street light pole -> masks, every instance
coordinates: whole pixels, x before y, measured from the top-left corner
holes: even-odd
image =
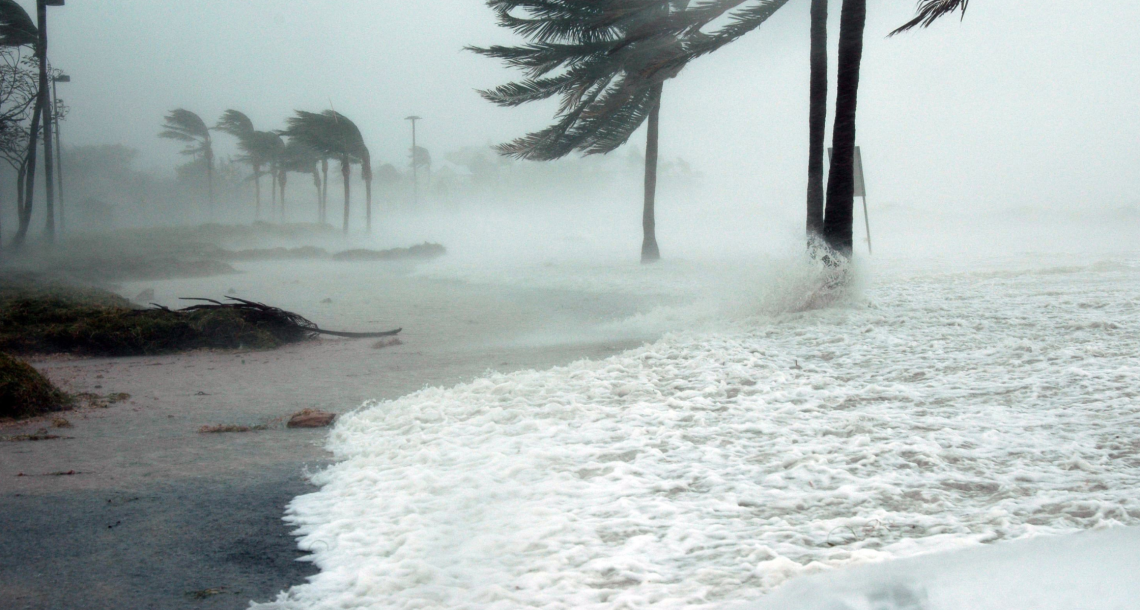
[[[57,110],[54,114],[56,164],[58,172],[57,178],[59,193],[59,208],[60,232],[65,232],[65,213],[64,190],[64,183],[62,159],[61,132],[59,125],[59,115]],[[71,82],[70,76],[65,74],[61,74],[52,78],[52,85],[53,109],[58,109],[59,105],[56,83],[67,83]]]
[[[405,118],[411,122],[412,126],[412,154],[411,154],[413,173],[413,183],[414,207],[418,207],[418,173],[416,133],[416,121],[422,120],[422,117],[414,115]]]
[[[55,238],[54,181],[52,130],[53,118],[52,106],[48,98],[47,52],[48,48],[47,25],[47,6],[63,6],[66,0],[37,0],[38,39],[37,54],[39,61],[39,88],[38,103],[43,112],[46,209],[47,218],[45,232],[47,239],[52,243]]]

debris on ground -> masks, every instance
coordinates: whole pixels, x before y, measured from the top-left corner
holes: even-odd
[[[402,345],[403,343],[399,338],[393,337],[382,339],[372,345],[372,349],[380,349],[395,346]]]
[[[325,412],[317,409],[305,409],[292,415],[287,423],[287,428],[315,428],[326,427],[332,424],[337,415],[334,413]]]
[[[268,426],[260,425],[252,426],[223,424],[217,425],[203,425],[198,429],[198,433],[203,434],[234,433],[257,431],[265,430]]]

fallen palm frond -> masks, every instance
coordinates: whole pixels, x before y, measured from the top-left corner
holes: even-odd
[[[278,325],[284,327],[295,327],[298,332],[309,334],[309,338],[317,334],[322,334],[350,338],[376,338],[393,336],[401,332],[402,328],[388,331],[359,333],[355,332],[332,331],[319,328],[316,324],[298,314],[264,304],[235,297],[227,297],[232,303],[223,303],[213,299],[201,298],[181,298],[190,301],[202,301],[203,303],[178,310],[171,313],[184,312],[231,310],[240,311],[245,318],[255,324],[262,323]],[[167,311],[173,311],[161,306],[153,305],[153,307]]]

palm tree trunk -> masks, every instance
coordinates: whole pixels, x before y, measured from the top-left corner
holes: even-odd
[[[281,209],[281,220],[283,224],[286,222],[286,216],[285,197],[287,182],[287,172],[281,170],[279,179],[280,183]]]
[[[811,0],[811,17],[809,129],[809,155],[807,200],[806,231],[810,245],[823,230],[824,218],[824,206],[823,165],[826,124],[828,84],[827,79],[827,22],[828,0]]]
[[[23,197],[23,205],[19,218],[18,230],[13,241],[13,246],[18,248],[24,244],[30,225],[34,201],[34,183],[36,164],[37,146],[42,115],[40,106],[36,105],[33,115],[28,144],[28,151],[23,164],[23,184],[20,185]]]
[[[370,158],[366,157],[363,161],[362,168],[362,178],[364,182],[366,190],[366,230],[367,234],[371,235],[372,227],[372,174],[370,164]]]
[[[269,172],[271,179],[271,195],[272,199],[270,208],[271,212],[271,218],[276,216],[277,212],[277,171],[275,165],[271,165],[270,172]]]
[[[856,137],[856,120],[857,100],[866,13],[866,0],[844,0],[841,14],[837,77],[837,92],[833,141],[833,152],[829,176],[823,236],[828,245],[846,258],[850,258],[853,251],[852,227],[854,194],[853,166]]]
[[[655,201],[657,180],[659,126],[660,105],[663,85],[659,83],[654,86],[651,94],[653,98],[653,105],[648,118],[644,178],[643,237],[641,260],[642,264],[655,262],[661,258],[655,234]]]
[[[208,190],[209,191],[208,210],[209,217],[213,219],[214,203],[215,196],[214,191],[213,164],[213,157],[212,144],[208,135],[205,140],[206,151],[205,155],[207,166]]]
[[[344,199],[343,233],[347,235],[349,228],[350,196],[351,161],[346,157],[341,159],[341,171],[343,179]]]
[[[314,165],[312,173],[314,185],[316,190],[318,208],[318,223],[321,222],[321,217],[323,205],[322,194],[322,184],[319,171],[316,165]]]
[[[255,216],[256,221],[260,221],[261,198],[260,183],[261,169],[260,165],[255,165],[254,168],[255,195],[256,199]]]
[[[327,223],[328,182],[328,175],[329,165],[327,157],[326,159],[322,159],[321,165],[323,178],[320,208],[320,223],[323,224]]]

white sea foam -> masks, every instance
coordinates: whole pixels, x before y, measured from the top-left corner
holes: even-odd
[[[430,388],[397,400],[370,404],[340,420],[328,441],[339,462],[314,477],[321,490],[295,499],[287,515],[321,572],[269,606],[283,608],[699,608],[752,599],[803,573],[991,542],[1140,523],[1140,270],[1126,262],[1002,273],[898,274],[864,290],[854,303],[796,312],[808,300],[792,289],[725,327],[673,335],[618,356],[548,370],[495,374],[450,389]]]

